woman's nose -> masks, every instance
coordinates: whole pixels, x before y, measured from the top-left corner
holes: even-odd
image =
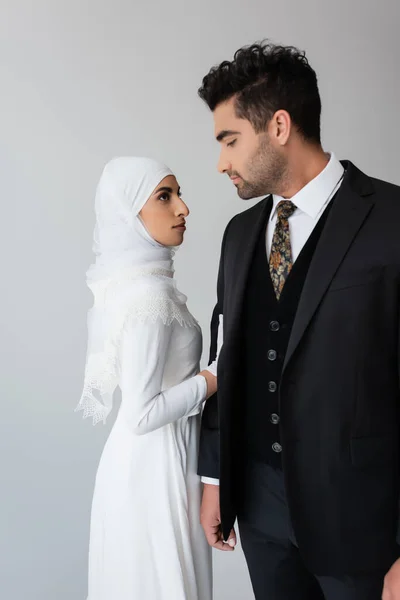
[[[190,213],[189,209],[185,203],[181,199],[178,209],[178,215],[181,216],[187,217]]]

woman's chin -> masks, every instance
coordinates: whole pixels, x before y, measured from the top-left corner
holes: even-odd
[[[184,240],[184,233],[179,233],[179,234],[174,236],[175,239],[171,245],[174,246],[179,246],[183,244]]]

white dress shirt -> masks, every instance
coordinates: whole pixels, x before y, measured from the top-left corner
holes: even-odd
[[[338,189],[343,179],[344,169],[334,154],[331,154],[329,162],[323,171],[290,199],[297,208],[289,218],[289,225],[292,257],[294,263],[324,211]],[[266,233],[267,255],[269,260],[270,251],[277,218],[277,207],[278,203],[288,199],[273,194],[273,204]]]
[[[289,218],[289,226],[292,256],[292,261],[295,262],[300,253],[323,213],[342,183],[344,172],[344,168],[332,152],[329,162],[323,171],[290,199],[297,208]],[[279,202],[287,199],[273,194],[273,204],[266,232],[266,243],[267,257],[269,258],[277,217],[277,206]],[[220,480],[202,476],[201,480],[205,483],[218,485]]]

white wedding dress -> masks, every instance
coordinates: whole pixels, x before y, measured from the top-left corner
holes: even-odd
[[[201,483],[196,473],[201,408],[206,395],[206,379],[198,375],[202,344],[201,330],[172,288],[149,300],[153,304],[146,319],[132,313],[123,328],[119,356],[122,403],[114,426],[104,448],[97,474],[92,508],[89,563],[89,600],[212,600],[211,550],[207,543],[200,524]]]

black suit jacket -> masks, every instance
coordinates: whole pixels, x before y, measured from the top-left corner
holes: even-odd
[[[298,307],[284,364],[280,388],[282,459],[289,509],[299,549],[306,564],[315,573],[349,573],[389,567],[395,556],[399,498],[400,352],[400,187],[368,177],[349,162],[343,162],[346,172],[310,266]],[[199,461],[199,474],[220,479],[220,497],[223,534],[226,539],[237,515],[237,503],[242,483],[239,467],[242,457],[240,438],[244,400],[241,377],[241,343],[242,309],[247,277],[256,240],[263,222],[266,199],[232,219],[224,234],[218,280],[218,299],[212,322],[211,361],[215,357],[218,314],[223,313],[224,341],[218,364],[218,393],[207,401],[203,414]]]

